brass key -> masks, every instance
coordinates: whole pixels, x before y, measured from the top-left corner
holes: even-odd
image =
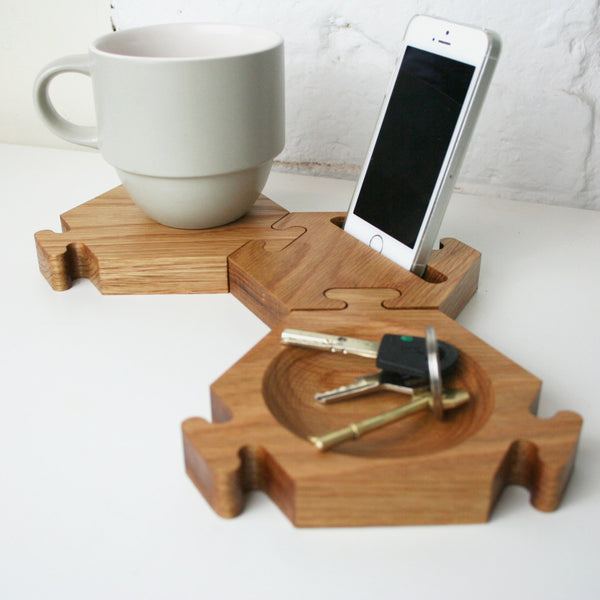
[[[434,395],[430,392],[424,392],[414,396],[413,401],[405,405],[349,425],[343,428],[331,431],[319,436],[309,436],[309,440],[322,452],[344,441],[358,438],[368,432],[381,427],[422,410],[426,408],[434,409]],[[442,400],[442,409],[447,410],[460,406],[469,400],[469,393],[464,390],[448,390],[444,392]]]

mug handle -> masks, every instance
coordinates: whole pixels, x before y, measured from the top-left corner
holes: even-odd
[[[97,127],[83,126],[75,124],[62,117],[51,102],[49,94],[49,87],[52,80],[61,73],[74,72],[90,76],[88,56],[83,54],[80,55],[72,55],[61,58],[50,63],[40,72],[34,84],[34,102],[42,118],[51,131],[58,136],[70,142],[89,147],[98,148],[98,134]]]

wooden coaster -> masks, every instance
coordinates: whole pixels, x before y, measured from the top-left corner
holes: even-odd
[[[132,202],[122,185],[61,215],[63,233],[40,231],[35,236],[40,270],[55,290],[67,290],[74,280],[81,277],[89,278],[103,294],[206,293],[229,292],[227,257],[250,240],[259,239],[271,249],[281,249],[303,233],[302,229],[275,230],[272,225],[289,213],[262,195],[245,217],[231,224],[216,229],[198,230],[180,230],[161,225],[150,219]]]

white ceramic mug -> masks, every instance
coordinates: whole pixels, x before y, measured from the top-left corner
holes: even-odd
[[[122,182],[132,198],[145,213],[162,224],[189,229],[214,227],[233,221],[246,213],[262,191],[274,158],[284,147],[284,92],[283,39],[274,32],[254,27],[220,24],[177,23],[129,29],[105,35],[91,44],[88,54],[65,57],[51,63],[39,74],[34,86],[34,100],[45,122],[54,133],[70,142],[99,148],[105,160],[116,168]],[[61,116],[49,98],[49,86],[53,78],[63,72],[78,72],[91,76],[98,127],[85,127],[71,123]]]

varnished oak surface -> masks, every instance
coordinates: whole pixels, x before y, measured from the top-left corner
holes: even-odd
[[[481,254],[456,240],[443,240],[443,249],[434,252],[426,273],[423,279],[403,269],[342,230],[342,216],[328,213],[298,213],[287,216],[274,226],[279,230],[301,228],[305,231],[294,243],[277,252],[271,252],[259,241],[250,242],[229,257],[231,292],[271,327],[292,310],[342,310],[345,306],[344,300],[334,300],[325,294],[326,290],[340,288],[387,288],[397,290],[397,294],[383,302],[387,308],[438,308],[453,317],[457,316],[477,288]]]
[[[105,294],[194,293],[228,292],[227,256],[250,240],[258,238],[270,248],[277,249],[283,247],[298,236],[301,231],[293,230],[283,231],[272,229],[271,225],[286,215],[286,211],[263,196],[256,203],[249,214],[234,223],[215,229],[189,231],[162,226],[143,214],[132,202],[123,187],[120,186],[61,215],[62,233],[41,230],[35,235],[40,269],[55,290],[67,290],[74,279],[82,277],[88,278]]]
[[[529,488],[533,505],[543,511],[556,509],[572,471],[582,418],[563,413],[544,425],[530,416],[536,409],[541,382],[479,342],[474,342],[447,316],[456,317],[477,288],[481,254],[455,240],[446,238],[434,253],[424,277],[418,278],[343,232],[340,213],[289,213],[263,196],[247,216],[227,226],[196,232],[163,227],[144,216],[119,187],[60,216],[64,233],[37,232],[36,239],[40,269],[55,290],[64,290],[78,277],[88,277],[104,293],[197,293],[229,290],[275,331],[212,386],[213,420],[230,426],[208,426],[203,419],[190,419],[183,425],[186,471],[217,513],[228,518],[241,513],[246,492],[257,488],[265,491],[297,526],[350,525],[397,525],[486,521],[502,489],[511,482]],[[440,423],[427,413],[418,414],[319,456],[305,438],[390,409],[399,399],[387,393],[332,407],[315,407],[311,396],[374,370],[349,359],[338,364],[319,353],[308,356],[294,349],[281,354],[275,349],[283,322],[290,327],[375,339],[390,331],[420,335],[434,323],[439,337],[457,346],[462,358],[453,386],[468,389],[473,400]]]
[[[435,310],[391,310],[381,307],[382,300],[394,300],[394,291],[376,290],[331,290],[329,297],[348,303],[343,311],[293,311],[259,344],[211,386],[214,425],[193,417],[183,424],[187,472],[214,509],[224,517],[234,517],[243,510],[245,494],[252,489],[265,490],[296,526],[344,526],[430,524],[481,522],[487,520],[502,489],[509,484],[521,484],[530,490],[532,505],[547,512],[557,508],[570,475],[582,419],[574,413],[564,412],[547,421],[535,418],[541,381]],[[439,338],[456,345],[460,352],[459,367],[447,384],[469,390],[472,402],[450,413],[441,423],[429,412],[420,413],[321,454],[305,438],[378,413],[408,401],[388,392],[329,406],[316,406],[313,394],[377,369],[372,361],[280,345],[281,329],[288,327],[376,339],[386,332],[423,336],[428,325],[435,325]]]

